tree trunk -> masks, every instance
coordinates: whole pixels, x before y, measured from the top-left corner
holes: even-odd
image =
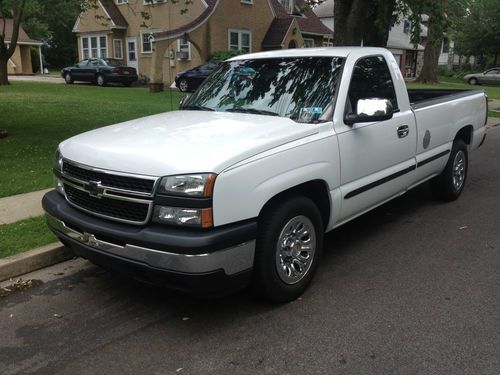
[[[396,5],[396,0],[386,0],[384,1],[375,1],[371,7],[363,23],[364,24],[363,37],[363,45],[365,46],[386,47],[390,30],[394,21],[393,19]]]
[[[451,43],[449,44],[448,55],[447,66],[447,70],[450,74],[453,70],[454,64],[454,56],[455,58],[454,49],[454,45],[453,47]],[[438,58],[439,60],[439,55]]]
[[[334,44],[340,46],[360,46],[363,38],[363,28],[366,10],[367,8],[367,0],[336,0],[334,3]]]
[[[0,86],[7,85],[9,84],[7,69],[8,63],[8,57],[6,60],[4,57],[0,57]]]
[[[428,26],[428,38],[426,46],[424,51],[423,66],[419,76],[416,80],[416,82],[423,83],[428,83],[433,84],[438,83],[438,79],[437,75],[438,71],[438,64],[439,56],[441,48],[441,41],[442,35],[438,31],[433,22],[433,16],[430,16]]]

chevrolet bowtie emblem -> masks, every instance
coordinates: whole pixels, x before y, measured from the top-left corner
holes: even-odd
[[[94,235],[93,235],[89,233],[85,232],[78,238],[80,242],[92,247],[99,247],[99,242]]]
[[[89,195],[97,198],[101,198],[104,192],[104,188],[101,185],[101,181],[89,181],[88,185],[85,187],[86,189],[89,193]]]

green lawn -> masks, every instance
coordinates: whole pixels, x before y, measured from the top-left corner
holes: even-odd
[[[175,91],[152,94],[146,88],[100,87],[84,84],[70,85],[24,82],[14,82],[9,86],[0,86],[0,128],[8,129],[9,137],[0,140],[0,197],[38,190],[52,186],[52,157],[59,142],[78,133],[104,126],[177,108],[182,93]]]
[[[0,258],[2,258],[51,243],[57,242],[57,239],[48,228],[44,216],[24,220],[11,224],[0,225]]]
[[[459,79],[451,77],[439,77],[440,83],[439,85],[427,85],[411,83],[407,83],[407,87],[411,89],[423,88],[438,89],[436,88],[449,89],[481,89],[485,90],[487,94],[489,99],[500,99],[500,86],[487,86],[481,85],[473,86],[466,83]]]

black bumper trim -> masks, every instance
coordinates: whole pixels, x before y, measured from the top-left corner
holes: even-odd
[[[255,239],[257,234],[257,222],[252,220],[215,228],[208,230],[178,228],[156,224],[152,224],[145,226],[138,226],[114,222],[96,217],[71,207],[57,191],[53,190],[47,193],[42,200],[43,209],[52,216],[61,220],[69,226],[78,231],[91,233],[105,240],[118,244],[128,244],[163,251],[185,254],[202,254],[228,248]]]

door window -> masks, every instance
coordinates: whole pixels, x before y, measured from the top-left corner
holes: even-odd
[[[136,61],[136,46],[135,42],[131,41],[129,41],[128,44],[128,60],[131,61]]]
[[[361,59],[355,65],[350,84],[348,98],[346,106],[346,113],[355,113],[358,100],[372,98],[379,98],[391,100],[394,110],[398,109],[398,105],[393,82],[389,69],[385,60],[382,56],[373,56]]]

